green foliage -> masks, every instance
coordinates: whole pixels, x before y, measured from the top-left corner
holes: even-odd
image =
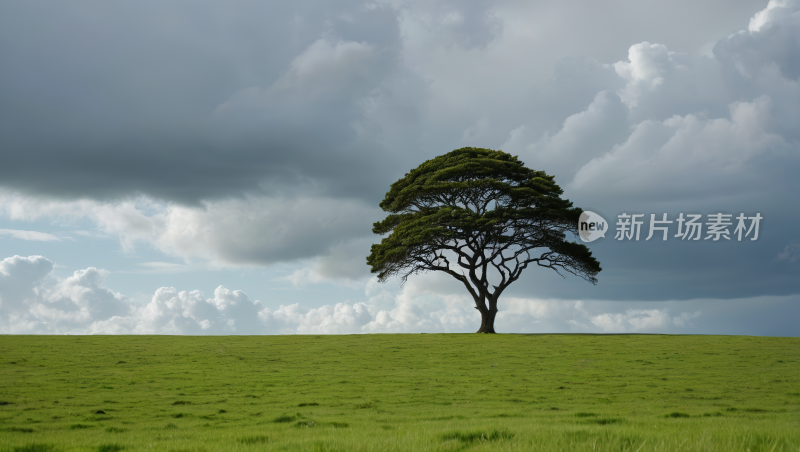
[[[568,207],[567,202],[559,202],[558,196],[564,192],[555,183],[553,177],[542,172],[529,169],[515,156],[499,151],[469,147],[459,149],[425,162],[392,185],[384,200],[380,203],[380,207],[386,211],[397,213],[433,198],[435,195],[470,194],[474,192],[482,193],[488,191],[496,192],[495,197],[511,207],[526,207],[540,200],[553,202],[555,207]]]
[[[182,451],[320,450],[361,451],[571,450],[666,451],[798,451],[800,439],[800,339],[767,337],[632,335],[510,335],[429,334],[417,335],[166,337],[138,336],[0,336],[0,398],[14,402],[0,407],[0,451],[95,451],[120,446],[125,450]],[[99,410],[105,412],[104,420],[90,421]],[[115,386],[113,396],[98,387]],[[118,384],[132,379],[142,383],[136,385]],[[192,402],[174,407],[174,401]],[[128,366],[115,365],[122,358]],[[173,418],[178,409],[185,416]]]
[[[573,207],[571,201],[559,198],[563,191],[554,181],[554,177],[528,168],[515,156],[500,151],[476,148],[462,148],[427,161],[393,184],[379,206],[390,214],[382,221],[374,223],[373,233],[388,236],[373,246],[366,262],[381,282],[398,275],[403,282],[412,274],[433,271],[446,272],[463,283],[476,301],[476,306],[480,312],[496,311],[497,297],[531,264],[574,274],[594,283],[601,267],[586,246],[567,240],[567,234],[578,234],[578,222],[582,209]],[[489,284],[489,272],[496,272],[497,284]]]

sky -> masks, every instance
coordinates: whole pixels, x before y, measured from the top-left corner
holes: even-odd
[[[371,244],[381,240],[370,229],[387,214],[377,207],[392,183],[424,161],[465,146],[499,149],[519,157],[528,167],[550,173],[575,205],[598,214],[609,224],[605,237],[587,244],[603,267],[596,284],[531,267],[501,296],[495,329],[504,333],[628,333],[800,335],[800,239],[797,235],[800,143],[800,0],[694,0],[432,1],[400,0],[364,1],[110,2],[77,0],[0,3],[0,334],[312,334],[474,332],[481,319],[464,287],[446,274],[424,274],[380,284],[365,263]],[[641,236],[616,234],[626,215],[641,215]],[[702,236],[680,236],[678,219],[694,215]]]

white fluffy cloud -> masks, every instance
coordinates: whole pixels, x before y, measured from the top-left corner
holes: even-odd
[[[92,267],[74,272],[72,276],[60,281],[55,280],[50,274],[54,266],[53,262],[41,256],[20,257],[15,255],[0,262],[0,322],[7,333],[50,333],[87,332],[92,330],[95,323],[130,315],[132,308],[129,299],[102,286],[103,280],[107,272]]]
[[[712,54],[695,56],[671,51],[663,44],[644,42],[630,46],[628,60],[600,66],[599,71],[616,75],[625,85],[621,88],[608,87],[597,93],[592,103],[583,111],[570,115],[556,132],[545,131],[536,136],[536,124],[522,124],[509,132],[502,149],[519,154],[533,165],[555,174],[575,193],[594,200],[613,197],[617,202],[634,199],[647,199],[653,202],[703,198],[710,199],[744,192],[773,191],[775,187],[794,184],[793,180],[780,175],[779,167],[797,166],[799,158],[797,122],[800,118],[800,73],[797,42],[800,31],[800,3],[793,0],[773,1],[750,21],[750,28],[716,41]]]
[[[91,267],[60,280],[52,276],[53,262],[41,256],[14,256],[0,261],[0,332],[9,333],[80,334],[312,334],[397,333],[420,332],[468,332],[476,330],[480,319],[467,295],[452,294],[447,282],[435,275],[412,280],[400,289],[374,283],[367,285],[368,302],[338,303],[310,309],[294,304],[270,308],[250,299],[244,292],[219,286],[210,299],[199,291],[180,291],[170,287],[158,288],[146,304],[137,304],[131,299],[104,286],[104,279],[108,272]],[[691,331],[695,320],[701,317],[701,311],[669,314],[675,308],[628,309],[625,304],[544,300],[509,297],[503,300],[496,324],[501,331],[530,332],[566,330],[577,332],[642,332]]]
[[[72,276],[59,280],[52,276],[53,262],[41,256],[20,257],[14,256],[0,261],[0,330],[6,333],[86,334],[251,334],[262,332],[262,327],[257,320],[258,311],[262,309],[260,303],[251,301],[242,291],[232,291],[220,286],[215,290],[213,298],[205,298],[200,291],[180,291],[167,287],[159,288],[146,305],[140,306],[127,297],[103,286],[107,271],[91,268],[75,271]]]
[[[131,332],[137,334],[253,334],[259,332],[260,326],[257,320],[258,313],[261,309],[261,304],[257,301],[252,303],[244,292],[237,290],[231,291],[220,285],[214,292],[214,298],[205,298],[201,291],[178,291],[170,287],[162,287],[157,290],[148,304],[139,309],[133,321]]]

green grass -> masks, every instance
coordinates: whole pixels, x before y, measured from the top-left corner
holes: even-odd
[[[649,336],[421,334],[407,335],[206,337],[118,336],[0,336],[0,452],[27,451],[294,451],[470,451],[474,450],[653,451],[800,451],[800,338],[693,336]]]

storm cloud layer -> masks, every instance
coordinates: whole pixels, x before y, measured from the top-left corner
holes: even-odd
[[[22,2],[0,5],[0,153],[0,218],[16,223],[0,228],[1,238],[52,243],[80,239],[66,227],[62,233],[35,231],[23,224],[88,222],[93,234],[116,238],[124,253],[145,247],[179,261],[220,267],[261,268],[288,262],[303,266],[284,279],[295,285],[330,283],[359,288],[372,284],[364,258],[373,239],[370,226],[384,214],[376,206],[391,183],[425,160],[463,146],[489,147],[517,155],[530,167],[551,173],[576,205],[600,214],[614,227],[619,214],[667,215],[672,221],[681,213],[763,216],[758,241],[689,242],[674,238],[676,224],[667,240],[616,241],[612,231],[591,247],[604,269],[596,286],[532,270],[505,293],[515,300],[560,300],[574,307],[563,319],[584,319],[593,328],[630,331],[637,325],[689,325],[698,309],[633,307],[580,311],[574,303],[592,300],[670,303],[691,300],[788,300],[800,293],[800,254],[796,232],[800,161],[800,8],[798,0],[652,3],[613,0],[601,7],[591,2],[381,1],[191,3]],[[383,306],[365,300],[323,312],[252,302],[226,289],[208,299],[194,292],[156,292],[150,314],[100,286],[91,266],[68,283],[103,293],[91,300],[65,294],[65,281],[51,287],[48,301],[24,321],[31,325],[53,312],[62,333],[70,324],[110,332],[233,332],[219,306],[253,306],[260,320],[247,331],[321,331],[311,318],[353,318],[342,323],[362,326],[334,331],[395,331],[423,329],[394,304]],[[218,317],[180,322],[154,319],[178,305],[187,313],[205,306]],[[441,300],[414,315],[425,319],[446,308]],[[19,290],[9,288],[1,306],[18,306]],[[48,275],[41,260],[14,263]],[[110,305],[102,320],[92,313],[97,299]],[[439,295],[460,297],[455,285]],[[662,320],[634,320],[649,313]],[[445,320],[429,324],[447,330]]]

